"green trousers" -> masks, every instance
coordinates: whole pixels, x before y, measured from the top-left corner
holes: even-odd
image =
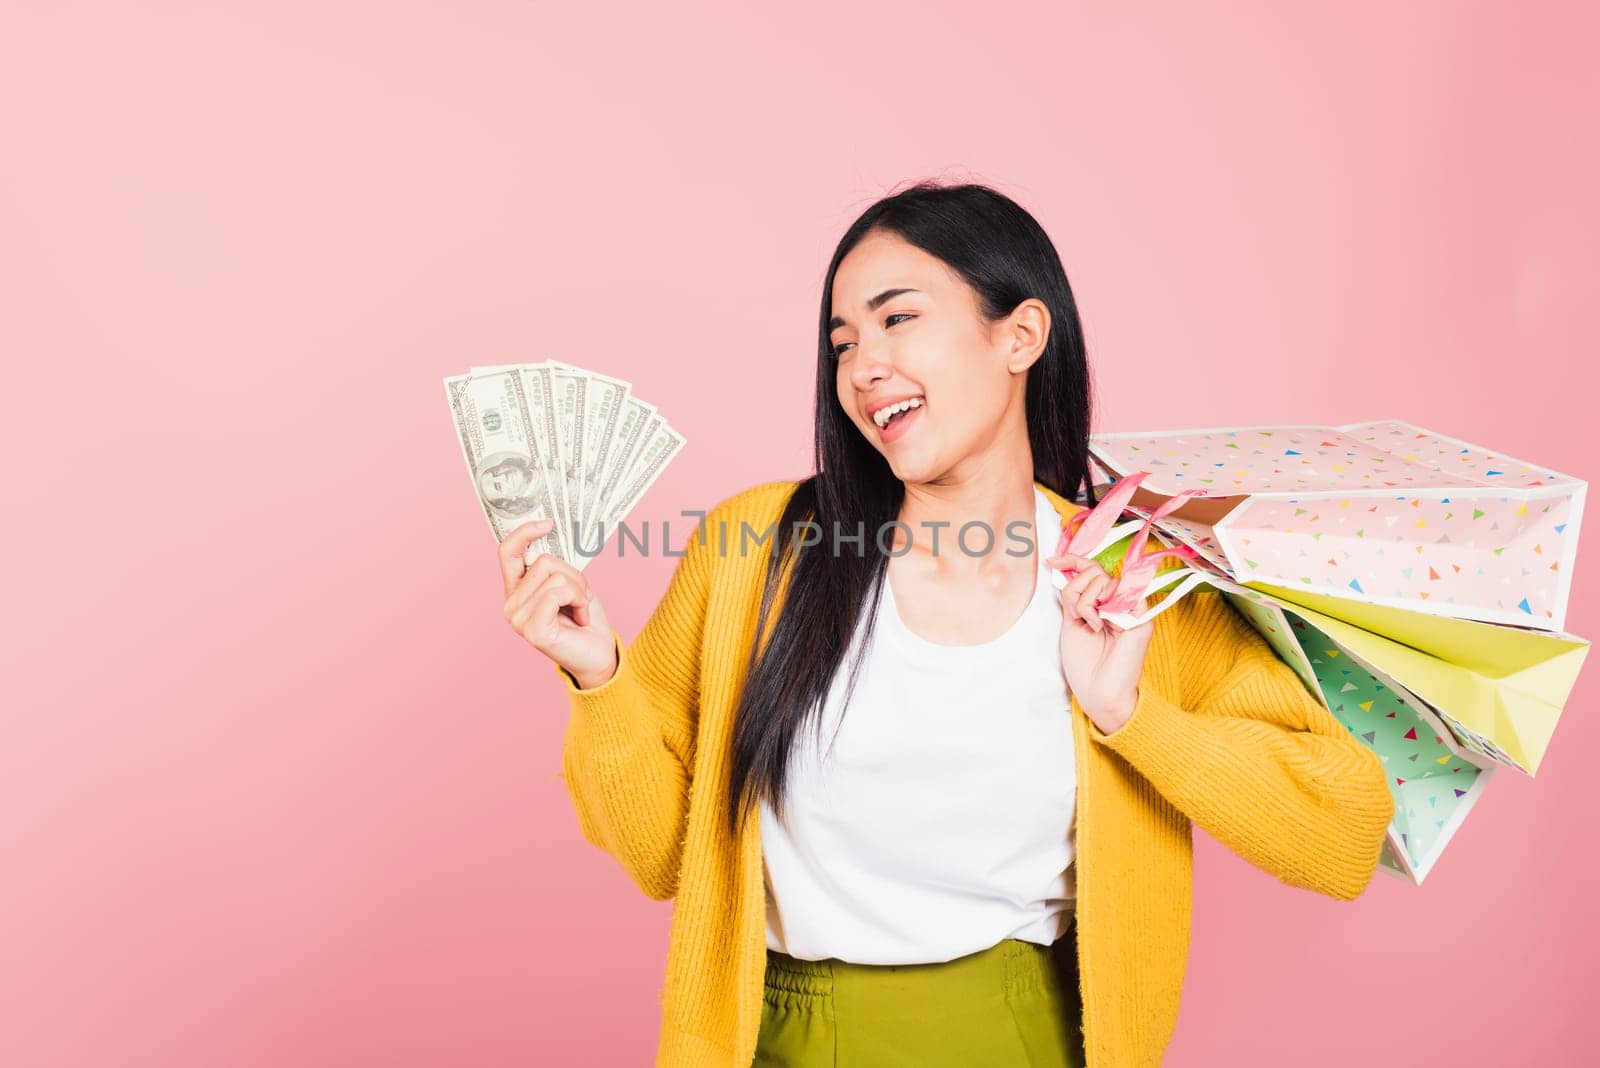
[[[763,1012],[753,1068],[894,1068],[901,1065],[922,1068],[990,1066],[1005,1068],[1084,1068],[1074,930],[1070,929],[1051,947],[1009,938],[988,949],[946,962],[910,965],[864,965],[832,959],[805,961],[768,949]]]

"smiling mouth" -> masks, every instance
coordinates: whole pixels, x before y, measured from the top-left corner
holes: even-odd
[[[886,406],[873,414],[873,420],[880,430],[884,430],[912,412],[920,409],[925,402],[921,397],[914,397],[893,405]]]
[[[884,423],[878,426],[879,439],[882,444],[886,445],[894,442],[907,433],[909,425],[920,418],[920,414],[924,409],[920,402],[907,409],[890,415]]]

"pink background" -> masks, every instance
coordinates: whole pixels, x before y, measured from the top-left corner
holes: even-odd
[[[1103,407],[1097,431],[1397,416],[1586,478],[1594,478],[1600,94],[1589,48],[1600,26],[1582,4],[1236,4],[1108,13],[1101,5],[816,5],[778,15],[742,5],[601,8],[507,3],[55,3],[0,15],[0,330],[7,367],[6,690],[0,764],[0,1063],[23,1066],[647,1064],[654,1048],[671,904],[648,901],[580,832],[557,774],[566,703],[551,671],[502,621],[493,547],[453,438],[439,379],[470,364],[555,357],[626,378],[687,434],[688,446],[635,515],[660,521],[759,481],[806,475],[817,304],[827,255],[850,217],[899,182],[928,175],[993,182],[1034,212],[1057,242],[1083,310]],[[1191,968],[1170,1064],[1571,1062],[1599,1041],[1593,765],[1600,730],[1591,665],[1536,783],[1502,772],[1421,890],[1383,876],[1353,905],[1286,888],[1200,836]],[[634,635],[666,584],[672,560],[606,557],[587,570],[621,631]],[[1594,635],[1598,567],[1578,566],[1570,629]]]

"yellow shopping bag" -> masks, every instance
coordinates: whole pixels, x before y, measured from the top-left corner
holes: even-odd
[[[1536,773],[1591,643],[1575,635],[1431,615],[1252,582],[1249,586],[1295,606],[1298,614],[1433,707],[1467,749],[1531,775]]]

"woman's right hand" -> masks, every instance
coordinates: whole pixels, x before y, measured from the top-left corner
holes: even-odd
[[[540,553],[530,564],[523,561],[530,543],[554,529],[551,519],[540,519],[513,528],[498,548],[505,593],[504,617],[522,638],[571,674],[581,689],[592,689],[611,679],[618,664],[613,634],[601,604],[578,569],[551,553]]]

